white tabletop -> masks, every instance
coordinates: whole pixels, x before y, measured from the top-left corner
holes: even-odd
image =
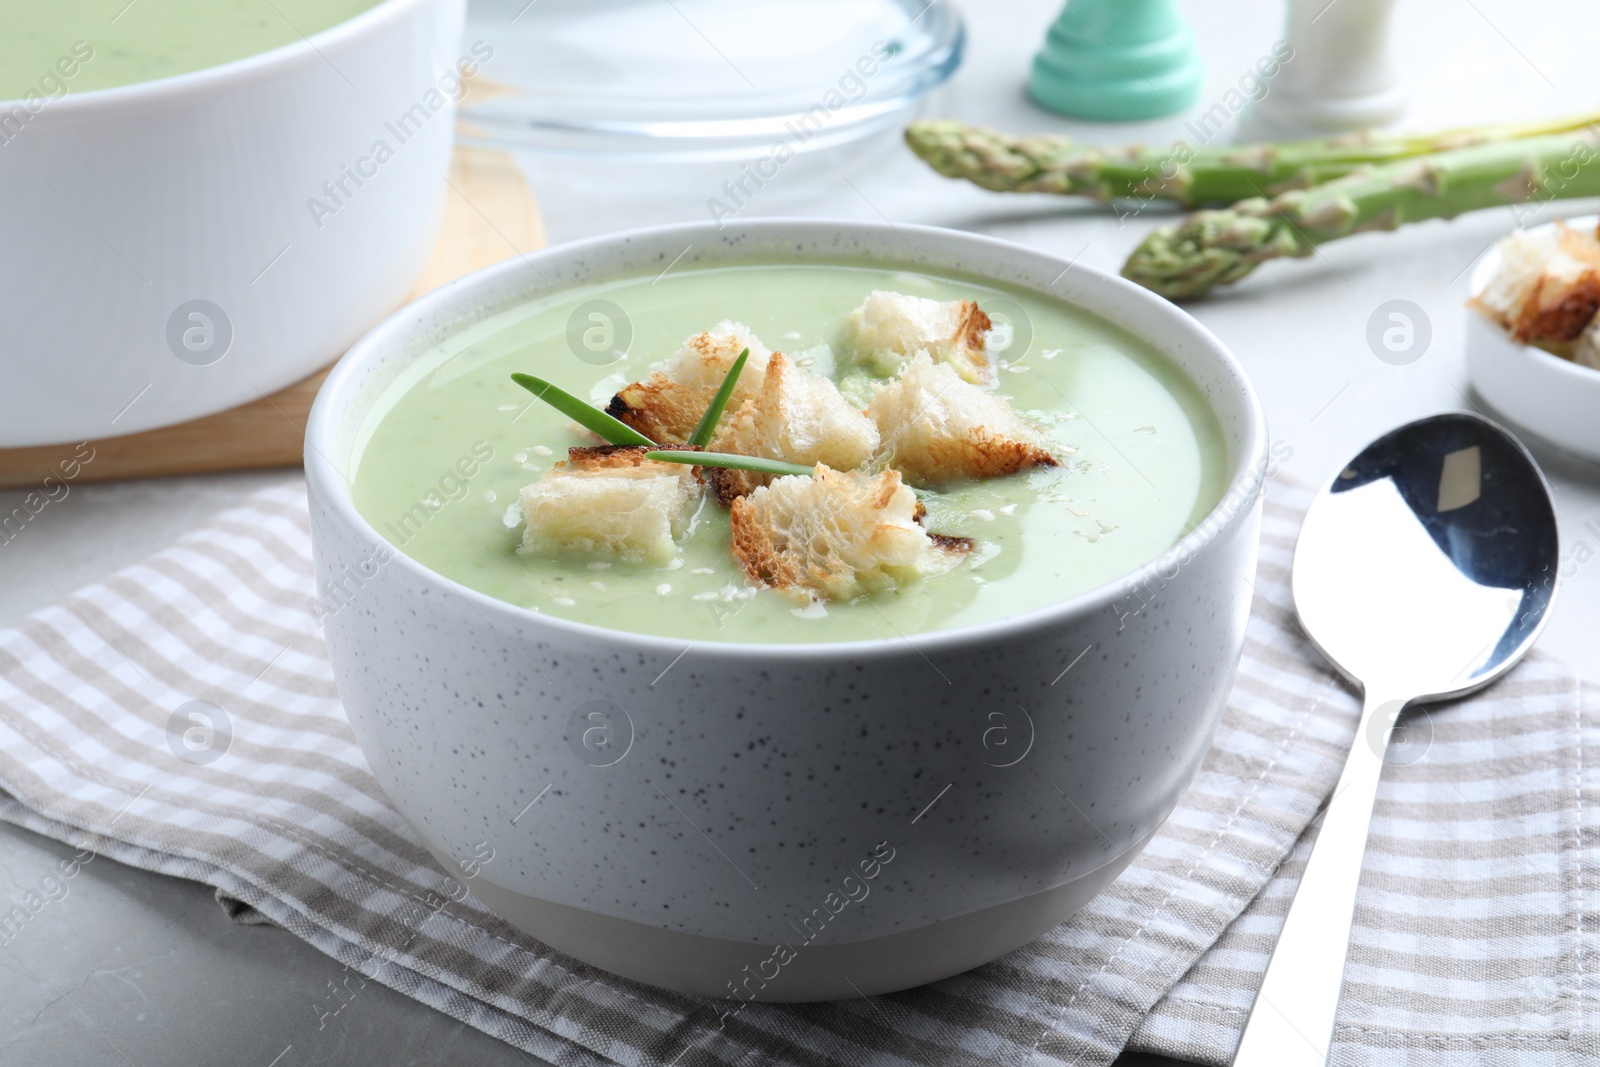
[[[314,1008],[340,967],[286,933],[231,925],[201,887],[105,863],[87,866],[67,898],[33,918],[26,935],[0,950],[0,1062],[178,1064],[533,1063],[513,1049],[376,985],[320,1030]],[[1508,211],[1487,211],[1464,219],[1342,241],[1306,261],[1270,264],[1236,288],[1190,309],[1244,361],[1262,396],[1274,439],[1292,451],[1285,473],[1319,483],[1372,437],[1418,415],[1473,408],[1462,352],[1466,268],[1514,223]],[[1591,43],[1600,38],[1600,5],[1564,0],[1401,0],[1396,33],[1414,102],[1406,126],[1421,128],[1569,113],[1600,102],[1600,72]],[[934,176],[889,138],[872,150],[853,153],[850,165],[817,173],[796,162],[765,188],[745,212],[881,219],[965,228],[1039,247],[1113,273],[1148,229],[1170,217],[1153,207],[1125,223],[1096,205],[1042,196],[999,196]],[[147,555],[245,491],[299,476],[272,472],[75,486],[0,549],[0,625],[59,599],[61,594]],[[1062,130],[1089,142],[1164,142],[1183,135],[1183,116],[1125,127],[1068,122],[1031,106],[1021,92],[1026,66],[1057,6],[1052,0],[963,1],[969,32],[967,61],[929,110],[1013,131]],[[564,240],[630,225],[708,217],[705,201],[738,166],[728,164],[660,176],[634,173],[597,184],[570,167],[527,159],[553,240]],[[1600,628],[1600,568],[1585,565],[1600,549],[1600,468],[1562,457],[1530,440],[1557,491],[1566,583],[1541,646],[1582,670],[1594,662],[1592,635]],[[1281,35],[1282,10],[1277,0],[1183,1],[1208,67],[1202,110],[1216,101]],[[1419,304],[1431,321],[1432,344],[1421,360],[1399,367],[1377,359],[1364,339],[1373,310],[1395,298]],[[26,832],[0,827],[0,904],[7,908],[68,850]],[[1542,210],[1538,218],[1594,211],[1591,201]],[[20,503],[21,492],[0,492],[0,515]]]

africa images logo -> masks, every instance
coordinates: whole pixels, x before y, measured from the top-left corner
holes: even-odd
[[[603,700],[593,700],[580,705],[569,718],[566,733],[567,745],[580,761],[592,767],[602,768],[616,765],[629,753],[634,740],[634,725],[628,713],[617,704]]]
[[[231,720],[224,710],[214,703],[203,700],[190,700],[179,706],[170,714],[166,726],[167,745],[174,756],[192,766],[206,766],[222,758],[231,746],[232,736]]]

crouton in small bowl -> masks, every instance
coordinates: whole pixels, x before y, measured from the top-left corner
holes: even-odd
[[[1492,406],[1530,433],[1584,459],[1600,461],[1600,300],[1600,219],[1592,215],[1514,232],[1485,254],[1471,276],[1466,345],[1468,367],[1473,387]]]
[[[851,222],[757,220],[632,231],[517,258],[449,286],[398,312],[352,348],[327,381],[311,414],[305,452],[322,623],[348,718],[374,773],[427,847],[502,919],[564,953],[636,981],[732,1000],[804,1001],[884,993],[960,973],[1036,938],[1107,886],[1153,836],[1199,768],[1228,696],[1244,638],[1268,460],[1264,419],[1248,379],[1225,347],[1183,311],[1139,287],[1036,250],[962,232]]]

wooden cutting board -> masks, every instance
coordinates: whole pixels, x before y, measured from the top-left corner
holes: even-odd
[[[164,475],[295,466],[301,463],[303,437],[311,404],[329,369],[324,369],[272,395],[223,412],[173,426],[94,441],[94,460],[80,467],[76,482],[100,481]],[[413,299],[461,276],[544,245],[545,235],[535,200],[514,160],[503,152],[457,147],[453,160],[440,237],[430,261],[408,300]],[[0,449],[0,488],[35,486],[59,464],[65,447],[61,445]]]

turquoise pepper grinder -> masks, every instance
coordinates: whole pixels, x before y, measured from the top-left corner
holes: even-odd
[[[1183,110],[1195,102],[1201,89],[1202,66],[1190,28],[1172,0],[1070,0],[1050,29],[1043,48],[1034,59],[1029,84],[1030,97],[1045,107],[1070,116],[1105,121],[1124,121],[1154,118]]]

